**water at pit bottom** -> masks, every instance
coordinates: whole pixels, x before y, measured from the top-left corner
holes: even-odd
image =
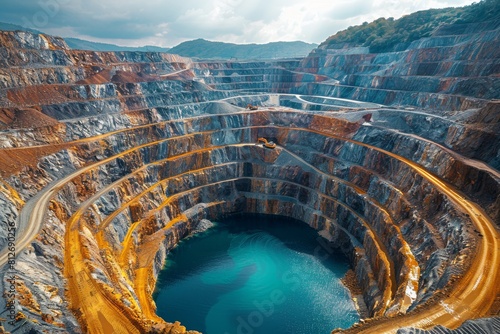
[[[341,253],[332,251],[318,236],[317,232],[304,223],[285,218],[265,216],[232,217],[204,232],[183,240],[167,255],[167,262],[158,279],[154,297],[157,307],[157,314],[169,322],[179,321],[190,330],[197,330],[207,334],[271,334],[288,333],[301,334],[320,333],[328,334],[334,328],[348,328],[360,319],[347,290],[339,281],[349,268],[347,260]]]

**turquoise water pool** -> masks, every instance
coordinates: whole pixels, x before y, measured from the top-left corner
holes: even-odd
[[[315,231],[304,223],[280,217],[251,216],[247,217],[235,217],[220,223],[207,231],[184,240],[168,254],[166,265],[159,276],[154,296],[158,314],[168,322],[179,321],[189,329],[197,330],[207,334],[270,334],[289,333],[300,334],[311,333],[326,334],[336,327],[347,328],[360,319],[348,292],[340,281],[348,269],[348,262],[341,253],[334,252],[320,239]]]

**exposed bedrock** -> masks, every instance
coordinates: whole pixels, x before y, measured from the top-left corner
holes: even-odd
[[[12,301],[18,321],[6,329],[24,328],[50,332],[107,332],[111,328],[122,333],[187,333],[181,323],[169,324],[156,315],[151,293],[169,250],[195,230],[202,219],[216,220],[231,214],[254,213],[293,217],[317,229],[323,256],[333,247],[339,247],[350,260],[372,320],[353,329],[370,331],[372,325],[396,318],[397,324],[428,328],[435,324],[450,324],[455,327],[465,319],[489,315],[494,303],[498,273],[490,266],[498,262],[498,233],[493,226],[500,221],[500,198],[499,103],[491,100],[498,94],[498,62],[493,49],[498,43],[498,26],[466,30],[459,36],[446,36],[446,29],[415,43],[406,51],[387,54],[365,54],[362,49],[337,51],[317,50],[304,60],[220,62],[192,60],[160,53],[70,51],[59,38],[18,32],[0,32],[0,167],[0,219],[5,229],[0,230],[0,245],[5,251],[9,245],[8,226],[17,227],[15,267],[4,266],[3,292],[15,286],[15,299],[1,299],[1,308]],[[273,150],[256,143],[261,136],[278,144]],[[423,313],[429,318],[409,321]],[[467,299],[479,294],[481,302]],[[8,265],[7,251],[2,261]]]
[[[498,54],[494,51],[499,45],[499,31],[498,20],[485,23],[467,25],[471,27],[475,25],[480,28],[456,29],[438,29],[432,36],[415,41],[405,51],[375,54],[369,54],[367,48],[333,49],[326,44],[314,50],[302,63],[301,70],[324,75],[336,80],[335,84],[328,82],[308,85],[307,89],[299,88],[303,94],[340,97],[379,103],[386,105],[415,106],[437,110],[461,110],[484,105],[489,100],[499,98],[500,82],[497,75],[499,71]]]
[[[472,320],[466,321],[463,325],[458,328],[454,330],[439,326],[431,330],[424,330],[412,328],[405,328],[398,330],[397,334],[466,334],[470,333],[479,334],[488,334],[498,332],[500,331],[500,320],[497,316],[497,318],[491,318]]]
[[[160,249],[172,247],[179,238],[188,233],[193,223],[202,218],[215,219],[223,215],[241,211],[285,215],[306,221],[343,248],[355,266],[358,279],[364,288],[366,301],[374,314],[403,311],[428,299],[434,291],[448,285],[451,277],[464,271],[463,252],[473,246],[473,238],[461,228],[468,226],[467,217],[454,209],[443,196],[429,191],[432,186],[401,162],[375,149],[349,141],[348,137],[330,137],[353,131],[358,127],[344,121],[331,119],[340,128],[320,128],[329,117],[298,112],[274,112],[219,115],[185,120],[193,134],[177,133],[163,134],[167,138],[140,145],[142,137],[135,134],[136,130],[107,136],[99,145],[71,153],[76,155],[92,152],[98,159],[97,166],[78,174],[59,191],[54,203],[65,210],[57,216],[62,220],[77,216],[82,218],[75,223],[88,233],[80,236],[86,250],[82,256],[88,260],[98,258],[88,269],[99,283],[110,287],[104,290],[125,289],[132,300],[124,303],[133,306],[138,293],[131,285],[116,286],[116,266],[120,264],[132,282],[136,278],[138,269],[154,264],[155,273],[160,267],[165,255]],[[272,151],[253,144],[260,135],[275,139],[281,147]],[[421,214],[422,203],[434,203],[439,198],[434,209]],[[232,126],[221,132],[219,121]],[[103,258],[100,249],[109,249],[109,253]],[[131,316],[140,318],[136,309],[132,309]],[[163,239],[167,243],[159,249],[158,241]],[[161,125],[167,130],[172,121]],[[292,123],[300,128],[284,127]],[[54,156],[46,162],[62,159]],[[382,167],[392,165],[390,171]],[[165,232],[164,227],[174,225]],[[173,235],[165,239],[165,233]]]

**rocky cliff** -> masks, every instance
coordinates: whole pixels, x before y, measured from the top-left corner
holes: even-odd
[[[495,51],[499,42],[500,20],[468,24],[455,24],[439,27],[431,36],[414,41],[407,49],[398,52],[370,53],[368,47],[340,49],[330,48],[330,44],[323,44],[304,59],[301,66],[304,71],[326,75],[336,80],[335,84],[308,85],[307,94],[341,97],[380,103],[386,105],[408,106],[441,110],[461,110],[483,106],[490,100],[498,98],[500,86],[498,75],[498,56]]]
[[[169,54],[129,52],[95,52],[70,50],[60,38],[23,32],[0,32],[0,209],[4,299],[0,300],[4,328],[54,332],[182,333],[187,331],[180,323],[170,324],[157,316],[151,294],[169,249],[195,229],[199,221],[239,213],[274,214],[296,218],[316,229],[325,242],[342,249],[350,261],[371,317],[352,331],[382,332],[408,326],[428,329],[437,324],[456,328],[464,320],[498,313],[500,177],[498,79],[500,63],[494,51],[499,47],[499,25],[470,25],[458,36],[450,36],[444,28],[430,37],[413,43],[406,51],[370,55],[362,49],[335,51],[320,48],[302,60],[271,61],[199,62]],[[273,150],[256,142],[262,136],[278,144]]]

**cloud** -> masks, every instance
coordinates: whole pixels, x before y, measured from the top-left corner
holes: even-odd
[[[183,41],[198,38],[239,43],[262,43],[281,40],[300,40],[319,43],[339,30],[381,17],[398,17],[422,9],[469,5],[474,0],[339,0],[335,1],[323,0],[257,0],[253,1],[233,0],[192,0],[188,1],[170,0],[25,0],[2,0],[2,10],[0,14],[0,21],[28,26],[52,34],[134,46],[149,44],[164,46],[173,46]]]

